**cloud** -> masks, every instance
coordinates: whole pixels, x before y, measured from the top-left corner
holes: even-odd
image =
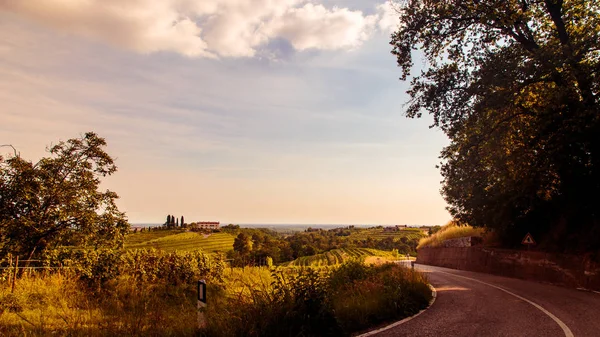
[[[11,12],[44,25],[76,35],[94,39],[116,46],[142,53],[165,51],[178,53],[190,57],[254,57],[260,48],[277,39],[285,39],[298,51],[309,49],[330,50],[357,48],[379,29],[388,30],[394,25],[390,4],[378,5],[376,14],[366,15],[360,11],[337,7],[330,8],[305,0],[109,0],[2,0],[0,4],[0,11]]]
[[[400,24],[398,10],[399,4],[394,1],[388,1],[383,4],[377,5],[378,24],[378,28],[382,31],[386,33],[390,33],[396,30]]]
[[[373,32],[376,20],[376,16],[365,16],[359,11],[354,11],[344,8],[335,8],[330,10],[321,5],[316,5],[309,3],[299,8],[292,8],[277,20],[271,23],[270,31],[276,36],[280,36],[288,40],[297,50],[316,49],[341,49],[357,47],[370,37]]]

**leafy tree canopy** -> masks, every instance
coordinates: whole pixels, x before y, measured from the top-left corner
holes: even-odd
[[[450,145],[441,152],[441,172],[444,178],[442,192],[449,205],[449,211],[459,221],[495,229],[510,243],[518,243],[524,233],[530,231],[554,249],[600,249],[600,192],[600,118],[598,96],[600,88],[600,2],[583,0],[492,0],[464,1],[408,0],[397,9],[402,25],[392,36],[393,52],[402,70],[402,81],[412,76],[414,54],[422,54],[426,60],[426,68],[412,78],[406,113],[408,117],[419,117],[425,112],[433,117],[433,127],[439,127],[450,138]]]
[[[46,249],[62,245],[90,246],[94,247],[105,246],[109,247],[122,245],[124,237],[130,227],[123,212],[119,211],[115,203],[118,194],[108,190],[104,191],[99,190],[101,178],[115,173],[117,169],[112,158],[103,150],[107,142],[91,131],[79,138],[62,141],[48,149],[49,155],[35,163],[24,159],[16,153],[8,158],[0,158],[0,257],[10,253],[30,258]]]
[[[234,242],[233,247],[234,251],[238,252],[242,255],[249,254],[252,250],[253,246],[253,242],[251,237],[248,236],[244,233],[240,233],[234,240]]]

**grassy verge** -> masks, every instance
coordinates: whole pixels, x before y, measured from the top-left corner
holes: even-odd
[[[428,237],[422,238],[419,242],[417,249],[428,247],[436,247],[441,245],[443,241],[458,238],[472,236],[481,236],[484,234],[484,230],[481,228],[475,228],[471,226],[466,225],[460,226],[452,222],[451,222],[441,228],[438,232]]]
[[[196,298],[194,282],[174,282],[168,279],[143,278],[134,273],[122,273],[96,287],[77,275],[54,274],[25,277],[17,280],[15,292],[11,294],[10,283],[5,281],[0,284],[0,336],[37,336],[58,335],[81,336],[269,336],[344,336],[380,323],[409,316],[427,306],[432,294],[423,275],[393,264],[370,266],[357,262],[349,262],[333,270],[325,270],[280,268],[271,270],[264,268],[228,268],[223,271],[221,279],[210,282],[208,292],[207,328],[199,331],[196,326]]]

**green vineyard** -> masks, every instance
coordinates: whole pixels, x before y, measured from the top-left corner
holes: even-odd
[[[153,248],[162,250],[171,251],[177,250],[184,251],[190,251],[200,249],[205,252],[225,252],[233,249],[233,245],[234,237],[226,233],[215,233],[207,235],[199,233],[168,230],[160,230],[133,234],[128,236],[125,248],[134,249]]]
[[[346,261],[354,259],[364,260],[369,257],[381,257],[389,259],[393,259],[393,254],[390,252],[367,248],[343,248],[339,249],[334,249],[320,254],[309,256],[300,257],[293,261],[284,264],[284,266],[320,267],[325,266],[331,266],[341,264]]]
[[[363,239],[371,238],[377,240],[385,239],[391,237],[395,239],[399,239],[405,237],[410,240],[415,239],[420,239],[426,236],[421,230],[412,228],[408,228],[397,231],[386,231],[383,229],[374,229],[362,230],[352,234],[349,238],[352,239],[365,240]]]

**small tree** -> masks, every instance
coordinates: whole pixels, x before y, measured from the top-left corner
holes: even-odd
[[[81,137],[60,142],[48,149],[50,155],[34,163],[24,159],[16,153],[7,159],[0,157],[0,258],[9,253],[25,256],[29,259],[50,247],[61,245],[94,246],[121,246],[129,227],[124,213],[120,212],[115,203],[118,194],[108,190],[103,192],[99,190],[101,178],[116,172],[117,168],[112,159],[103,149],[106,145],[106,141],[91,131]]]
[[[234,240],[234,245],[233,243],[234,251],[238,251],[241,255],[245,255],[249,254],[252,250],[252,241],[250,237],[243,233],[240,233]]]
[[[165,224],[166,226],[170,226],[171,222],[171,216],[169,215],[167,215],[167,220]]]
[[[180,223],[181,227],[184,227],[185,222],[184,221],[184,217],[182,214]]]

